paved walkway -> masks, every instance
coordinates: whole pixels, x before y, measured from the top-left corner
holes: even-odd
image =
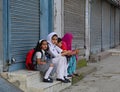
[[[2,78],[0,76],[0,92],[24,92],[14,86],[12,85],[8,82]]]
[[[97,63],[93,63],[93,65],[97,66],[97,71],[87,76],[82,80],[78,83],[63,91],[61,92],[120,92],[120,56],[111,56]]]

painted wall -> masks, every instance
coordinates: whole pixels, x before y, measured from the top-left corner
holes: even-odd
[[[53,14],[53,0],[40,0],[40,12],[41,10],[40,14],[41,12],[40,17],[40,38],[42,39],[46,39],[46,38],[48,34],[49,33],[53,31],[53,18],[52,20],[53,16],[52,18]]]
[[[3,41],[2,43],[3,39],[2,36],[3,38],[2,27],[2,0],[0,0],[0,72],[2,72],[3,66]]]

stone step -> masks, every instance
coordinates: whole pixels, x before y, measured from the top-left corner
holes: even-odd
[[[3,78],[4,78],[15,85],[16,86],[24,91],[26,91],[28,86],[34,83],[38,83],[41,82],[41,76],[39,72],[40,71],[35,71],[21,70],[17,70],[19,71],[9,72],[5,72],[1,74]]]
[[[41,74],[40,75],[39,71],[35,71],[21,70],[17,70],[19,71],[10,72],[6,72],[1,74],[1,76],[13,84],[17,87],[24,91],[25,92],[58,92],[63,89],[70,86],[72,84],[70,83],[62,83],[58,81],[55,81],[54,79],[54,83],[46,83],[42,82],[42,78],[43,78]]]
[[[101,52],[97,54],[92,54],[90,57],[90,62],[97,62],[102,60],[110,56],[111,56],[111,52],[105,51],[103,52]]]
[[[69,87],[70,85],[71,87],[71,83],[64,83],[54,80],[54,82],[53,83],[49,83],[41,82],[37,84],[32,84],[32,85],[28,87],[28,91],[26,92],[59,92],[64,89]]]
[[[98,54],[97,53],[98,61],[100,61],[110,56],[111,56],[111,52],[105,51],[103,52],[102,52]]]
[[[112,49],[107,51],[111,53],[111,55],[116,56],[120,56],[120,49]]]

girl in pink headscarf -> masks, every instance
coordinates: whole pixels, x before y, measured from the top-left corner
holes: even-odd
[[[77,75],[75,76],[79,75],[76,73],[76,63],[77,59],[76,61],[76,56],[79,52],[79,50],[72,50],[72,45],[73,35],[70,33],[66,33],[62,39],[62,48],[66,48],[67,51],[72,51],[70,52],[71,54],[71,55],[68,60],[69,65],[68,66],[68,72],[69,76]]]
[[[72,45],[73,35],[71,33],[67,33],[63,36],[62,41],[66,43],[67,47],[67,50],[72,50]]]

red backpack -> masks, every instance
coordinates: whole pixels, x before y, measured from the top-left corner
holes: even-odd
[[[26,56],[26,68],[29,70],[35,70],[34,67],[35,65],[33,63],[33,55],[35,51],[36,50],[32,49],[29,51],[28,52]]]

